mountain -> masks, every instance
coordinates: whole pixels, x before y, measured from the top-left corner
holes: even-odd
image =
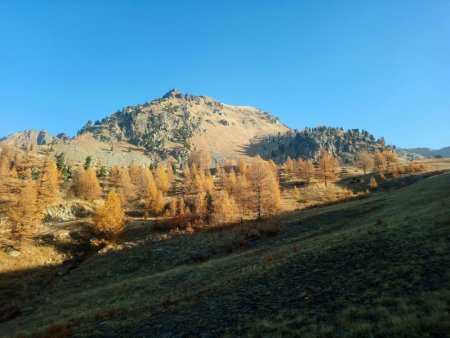
[[[291,129],[285,126],[275,117],[267,113],[252,107],[226,105],[206,96],[196,96],[185,94],[173,89],[162,97],[146,104],[125,108],[100,121],[94,123],[90,121],[79,131],[78,135],[91,134],[94,138],[103,142],[112,143],[121,141],[145,148],[149,154],[155,155],[162,159],[172,156],[176,159],[186,159],[190,150],[201,149],[211,153],[214,159],[231,158],[241,155],[246,155],[242,151],[243,146],[250,144],[254,138],[280,133],[284,133]]]
[[[422,156],[431,158],[432,157],[439,157],[450,158],[450,145],[449,147],[445,147],[438,150],[433,149],[429,148],[416,148],[402,149],[404,150],[411,153],[422,155]]]
[[[331,128],[327,127],[307,128],[301,131],[293,130],[282,124],[277,117],[253,107],[228,105],[206,96],[196,96],[182,93],[174,88],[161,97],[145,104],[126,107],[106,117],[100,121],[88,121],[78,132],[76,137],[70,138],[63,134],[52,137],[45,131],[28,131],[16,133],[0,140],[0,144],[15,145],[22,148],[28,148],[33,144],[42,149],[59,153],[64,152],[69,160],[76,163],[83,162],[87,156],[91,156],[93,160],[107,166],[116,164],[127,165],[132,161],[146,165],[171,158],[181,162],[185,161],[192,151],[205,151],[211,154],[214,164],[221,163],[227,158],[250,157],[259,154],[266,158],[272,158],[278,162],[282,162],[288,157],[317,158],[321,147],[341,158],[344,162],[352,160],[356,152],[363,149],[373,150],[386,148],[383,140],[377,140],[366,131],[355,129],[345,131],[341,128]]]

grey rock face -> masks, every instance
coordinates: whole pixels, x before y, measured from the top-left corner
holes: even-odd
[[[61,204],[47,208],[46,214],[44,218],[44,222],[49,223],[58,223],[77,219],[87,217],[93,214],[94,210],[80,203],[76,202],[70,202],[65,204]]]
[[[37,137],[37,145],[45,145],[49,144],[53,141],[53,137],[50,136],[46,130],[41,130],[43,131],[40,131]]]

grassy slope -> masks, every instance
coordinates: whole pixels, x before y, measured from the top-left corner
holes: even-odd
[[[200,336],[204,337],[231,336],[405,336],[443,336],[450,331],[450,195],[450,173],[425,179],[406,187],[389,192],[375,193],[366,199],[282,215],[276,218],[282,225],[282,234],[276,237],[259,237],[257,230],[252,231],[254,238],[249,238],[249,232],[241,228],[205,232],[158,241],[150,241],[138,246],[91,257],[56,284],[36,305],[36,310],[0,327],[4,332],[35,331],[55,322],[71,323],[74,336]]]

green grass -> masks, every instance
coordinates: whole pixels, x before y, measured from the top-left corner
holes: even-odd
[[[93,256],[66,275],[49,290],[33,301],[35,310],[12,321],[0,324],[0,331],[10,336],[15,332],[37,332],[54,323],[71,324],[73,336],[127,336],[176,337],[187,336],[218,337],[222,336],[283,337],[444,337],[450,330],[450,173],[424,179],[401,189],[376,193],[365,199],[281,215],[274,218],[283,231],[275,237],[265,234],[257,223],[169,238],[147,231],[140,234],[138,245]]]

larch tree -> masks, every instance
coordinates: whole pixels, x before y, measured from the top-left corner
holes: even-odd
[[[158,215],[164,210],[165,205],[163,193],[159,190],[157,190],[155,195],[152,197],[147,197],[145,205],[146,211],[150,212],[151,214]]]
[[[243,175],[244,177],[246,174],[247,165],[246,162],[244,158],[239,158],[238,163],[238,170],[239,174]]]
[[[239,217],[239,208],[236,202],[233,197],[229,195],[226,191],[218,192],[212,202],[213,206],[213,210],[211,216],[213,225],[218,225],[235,222]]]
[[[251,194],[249,190],[250,186],[246,176],[239,174],[236,178],[236,183],[233,191],[233,195],[239,208],[239,214],[242,221],[247,212],[249,205]]]
[[[97,229],[105,235],[107,239],[114,241],[116,240],[118,235],[122,232],[125,224],[125,214],[121,202],[119,194],[118,194],[113,187],[109,193],[105,202],[103,206],[97,209],[94,219],[94,222]]]
[[[166,216],[170,217],[174,217],[176,216],[178,212],[177,203],[177,199],[173,198],[169,205],[169,207],[167,211],[166,212]]]
[[[118,191],[120,192],[123,197],[123,203],[121,204],[125,205],[137,199],[137,189],[132,183],[128,170],[121,170],[117,186],[116,186]]]
[[[59,193],[59,174],[56,163],[51,159],[47,158],[44,163],[38,183],[38,206],[41,210],[53,203],[57,200]]]
[[[109,181],[110,186],[117,188],[120,186],[120,179],[122,171],[122,170],[119,165],[115,164],[112,168],[108,178],[108,183]]]
[[[31,239],[36,231],[36,225],[42,219],[42,214],[38,207],[38,195],[35,181],[28,179],[23,181],[20,191],[16,200],[11,203],[8,211],[8,215],[13,224],[12,231],[13,239],[19,242],[25,239]]]
[[[272,159],[269,159],[267,163],[269,164],[269,166],[273,173],[275,178],[278,180],[278,169],[276,164],[275,163]],[[258,154],[257,156],[259,156]]]
[[[374,164],[374,160],[372,155],[367,152],[369,151],[364,150],[362,151],[361,151],[357,154],[356,163],[359,167],[363,169],[364,174],[366,174],[367,170],[369,170],[373,168]]]
[[[321,149],[320,156],[318,162],[318,169],[317,174],[320,179],[322,179],[325,184],[326,187],[328,182],[328,181],[336,177],[336,172],[339,166],[339,161],[333,156],[329,154],[328,153],[325,149]]]
[[[393,150],[388,150],[383,153],[387,164],[388,169],[392,163],[393,165],[399,161],[399,157],[397,156]]]
[[[204,175],[203,186],[203,190],[211,194],[214,189],[214,180],[212,175],[210,171],[208,169],[205,176]]]
[[[101,197],[102,191],[99,182],[97,178],[95,169],[92,166],[85,170],[78,168],[74,174],[73,184],[73,188],[76,196],[92,201]]]
[[[135,179],[135,185],[137,193],[137,199],[146,199],[150,198],[150,199],[154,198],[157,192],[157,185],[154,178],[152,173],[149,168],[142,166],[138,168]],[[133,178],[132,181],[133,183]]]
[[[188,193],[192,192],[193,188],[193,182],[191,172],[189,166],[186,166],[183,171],[183,185],[184,193],[188,194]]]
[[[226,177],[224,187],[227,192],[231,195],[232,195],[235,189],[236,185],[236,180],[237,180],[235,172],[232,168],[230,172]]]
[[[136,186],[140,184],[140,178],[139,174],[140,170],[140,166],[139,166],[133,161],[132,161],[129,166],[128,169],[129,175],[133,184]]]
[[[156,169],[155,172],[155,181],[158,188],[160,190],[165,193],[169,190],[169,188],[170,184],[168,175],[167,175],[165,166],[163,164],[159,164]]]
[[[287,176],[288,175],[289,177],[293,174],[294,170],[294,163],[290,156],[288,156],[286,161],[284,165],[284,170]]]
[[[386,159],[384,154],[377,149],[374,153],[374,163],[378,170],[381,171],[385,169],[386,165]]]
[[[203,219],[206,217],[207,209],[207,193],[203,191],[199,193],[198,192],[194,205],[194,211],[197,218]]]
[[[267,214],[281,208],[281,203],[279,183],[277,178],[274,173],[273,168],[269,162],[264,161],[258,154],[253,160],[248,168],[247,177],[251,193],[250,200],[250,205],[253,211],[256,212],[258,219],[261,219],[263,215]]]
[[[315,168],[311,160],[304,160],[298,159],[300,160],[296,161],[295,168],[295,175],[299,178],[304,180],[308,183],[310,183],[312,177],[313,178],[314,177],[315,169]]]

